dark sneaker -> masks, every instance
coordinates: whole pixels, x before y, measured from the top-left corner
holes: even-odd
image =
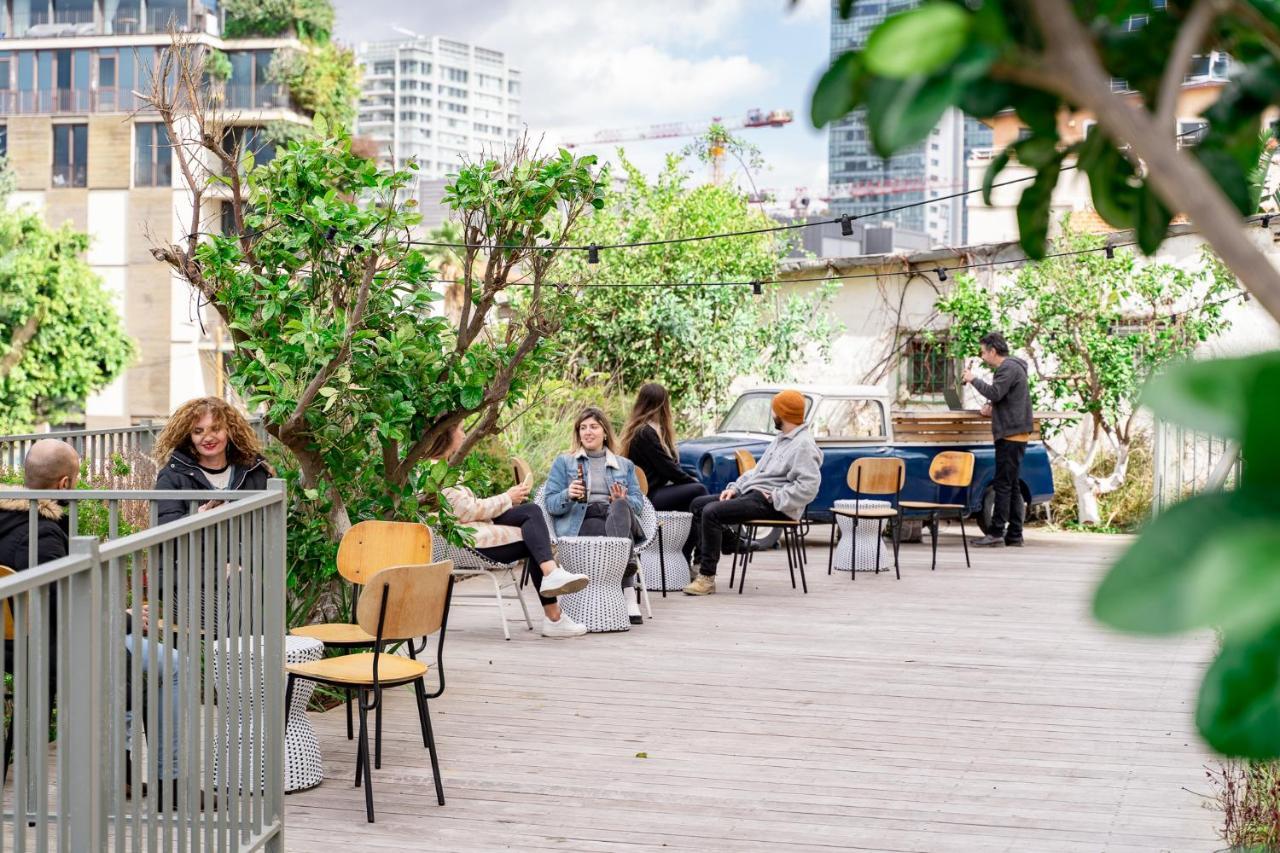
[[[1004,542],[1006,547],[1023,547],[1024,541],[1022,538],[1017,538],[1015,539],[1005,539]]]
[[[1006,544],[1002,537],[989,535],[985,535],[971,543],[974,547],[1002,547]]]

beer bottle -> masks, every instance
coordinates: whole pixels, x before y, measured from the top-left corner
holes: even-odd
[[[583,491],[583,495],[575,500],[581,502],[585,502],[587,499],[587,485],[584,461],[578,460],[578,482],[582,485]]]

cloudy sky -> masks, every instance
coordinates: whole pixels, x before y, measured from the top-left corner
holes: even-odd
[[[802,0],[793,12],[786,0],[448,0],[336,0],[338,38],[346,43],[403,38],[396,26],[426,35],[440,35],[503,51],[523,75],[523,118],[534,136],[545,134],[547,141],[589,140],[598,129],[643,127],[658,122],[704,122],[718,116],[727,121],[744,116],[750,108],[793,110],[796,120],[788,126],[745,131],[742,137],[760,147],[767,166],[755,183],[776,189],[781,200],[791,198],[795,186],[818,188],[826,185],[826,133],[813,130],[807,118],[809,94],[827,59],[829,0]],[[668,151],[678,151],[688,139],[625,143],[628,156],[652,173]]]

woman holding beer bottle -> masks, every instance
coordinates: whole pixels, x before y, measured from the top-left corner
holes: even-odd
[[[556,536],[604,536],[629,538],[637,542],[643,535],[639,528],[638,518],[643,508],[643,498],[632,461],[618,455],[615,437],[608,417],[599,409],[591,407],[582,411],[574,421],[570,452],[557,457],[551,466],[546,485],[545,502]],[[636,561],[633,554],[623,586],[634,586]],[[633,622],[637,622],[640,614],[635,602],[627,596]]]

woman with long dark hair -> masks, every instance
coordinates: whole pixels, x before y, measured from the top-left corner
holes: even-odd
[[[669,394],[663,385],[656,383],[648,383],[640,388],[621,438],[621,452],[645,473],[649,487],[648,497],[656,510],[687,512],[694,499],[707,494],[706,488],[694,477],[679,466],[676,445],[673,414]]]

